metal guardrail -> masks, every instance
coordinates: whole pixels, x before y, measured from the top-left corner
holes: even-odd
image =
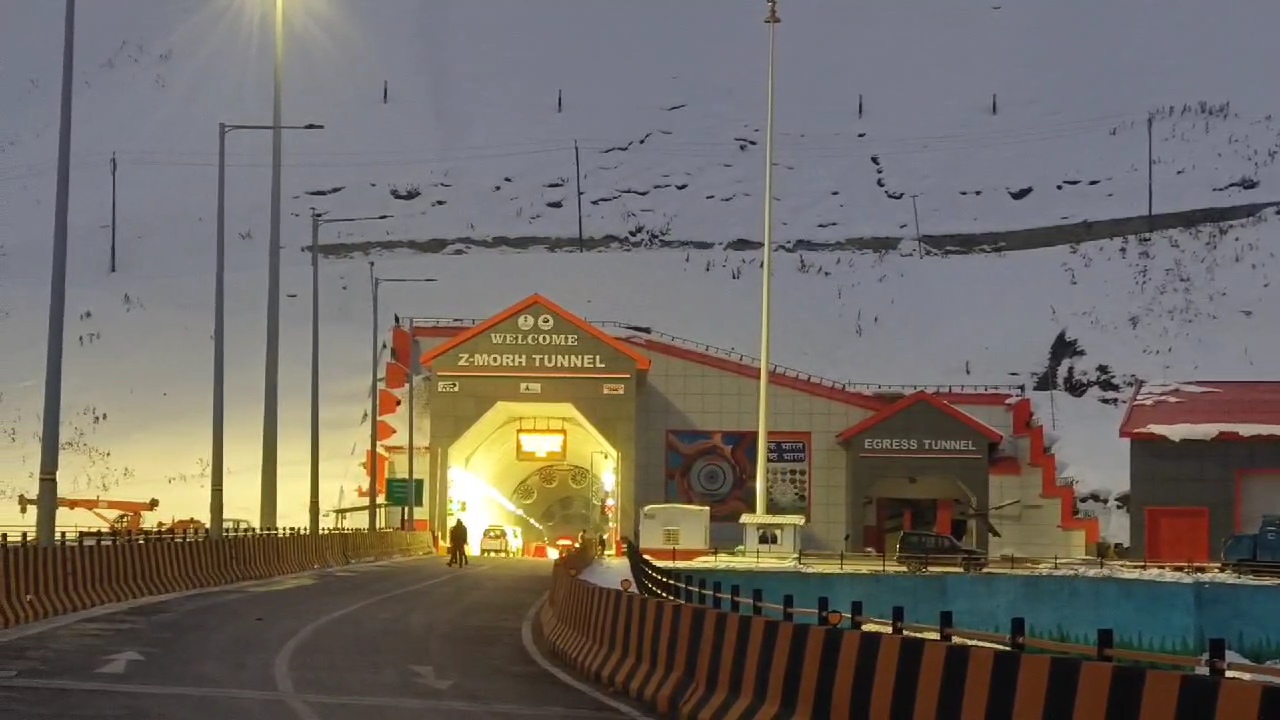
[[[770,371],[779,375],[851,393],[876,394],[905,394],[922,390],[934,393],[1006,393],[1020,397],[1026,395],[1026,384],[995,384],[991,385],[973,384],[926,385],[860,383],[834,380],[782,365],[770,363]],[[646,326],[616,321],[587,321],[596,327],[625,331],[735,362],[759,367],[761,361],[757,357],[658,331]],[[414,327],[473,327],[486,321],[473,318],[454,318],[417,317],[409,319]]]
[[[940,611],[937,625],[905,622],[905,606],[893,606],[888,620],[865,615],[862,601],[850,601],[848,613],[835,608],[827,597],[818,597],[818,608],[796,608],[793,595],[784,595],[781,604],[766,602],[760,589],[753,589],[745,596],[735,584],[727,594],[717,580],[709,589],[704,578],[694,583],[690,574],[682,580],[640,555],[639,550],[628,542],[627,555],[636,584],[642,593],[673,601],[760,616],[770,611],[786,622],[795,622],[798,616],[809,616],[816,623],[858,631],[885,632],[896,635],[906,634],[944,642],[965,641],[996,646],[1015,651],[1034,650],[1053,654],[1082,657],[1105,662],[1117,661],[1177,668],[1187,672],[1205,667],[1211,676],[1224,676],[1229,671],[1280,679],[1280,667],[1227,661],[1225,638],[1208,638],[1206,658],[1115,648],[1115,629],[1099,628],[1092,646],[1028,637],[1025,617],[1011,617],[1007,634],[957,628],[953,611]]]
[[[800,568],[857,573],[991,572],[996,573],[1028,573],[1038,571],[1064,571],[1113,570],[1137,573],[1152,571],[1166,571],[1197,575],[1227,574],[1238,577],[1280,582],[1280,564],[1256,563],[1231,563],[1187,561],[1162,561],[1143,558],[1075,558],[1058,556],[974,555],[935,555],[921,558],[919,563],[900,562],[893,554],[804,551],[793,554],[758,552],[744,553],[721,552],[713,549],[711,553],[696,560],[679,560],[677,550],[673,549],[671,558],[656,557],[652,552],[646,557],[658,567],[672,569],[729,569],[734,566],[761,568],[774,567],[779,569]],[[970,569],[962,568],[962,560],[970,563]],[[980,561],[981,567],[974,567],[974,561]]]

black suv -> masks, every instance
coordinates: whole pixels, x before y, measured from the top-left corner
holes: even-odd
[[[954,537],[939,533],[920,531],[904,531],[899,538],[895,560],[912,572],[922,572],[930,566],[958,566],[966,572],[979,572],[985,569],[988,563],[987,559],[980,551],[962,546]]]

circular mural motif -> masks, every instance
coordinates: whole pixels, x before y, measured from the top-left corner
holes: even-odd
[[[589,485],[592,478],[590,471],[584,468],[575,466],[570,472],[569,481],[570,486],[574,489],[581,489],[585,488]]]
[[[548,489],[556,487],[560,479],[560,473],[556,468],[548,466],[542,468],[537,471],[538,480],[543,487]]]
[[[515,501],[526,505],[531,503],[536,500],[538,493],[537,489],[531,484],[526,481],[517,486],[512,496]]]
[[[734,470],[730,463],[727,459],[717,456],[705,456],[696,460],[691,467],[689,475],[690,489],[705,501],[715,501],[723,499],[732,491],[734,483]]]
[[[538,317],[537,322],[538,327],[544,331],[549,330],[555,325],[555,321],[552,315],[548,314],[543,314]]]
[[[535,323],[533,316],[529,314],[524,314],[518,317],[517,324],[520,330],[524,331],[528,331],[532,329]]]

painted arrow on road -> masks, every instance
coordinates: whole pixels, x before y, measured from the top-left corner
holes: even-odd
[[[433,666],[410,666],[410,669],[419,676],[415,679],[420,683],[438,690],[444,690],[449,688],[455,682],[451,680],[445,680],[437,678]]]
[[[123,674],[129,662],[136,661],[141,661],[145,659],[141,654],[133,651],[126,651],[104,657],[110,662],[94,671],[95,673],[114,674]]]

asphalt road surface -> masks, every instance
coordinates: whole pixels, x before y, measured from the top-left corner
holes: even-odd
[[[537,664],[522,644],[521,629],[527,614],[549,586],[550,567],[544,560],[476,559],[465,569],[448,568],[440,557],[345,568],[182,597],[89,618],[22,637],[0,631],[0,720],[102,719],[159,720],[389,720],[557,718],[595,720],[627,717],[620,711],[566,685]]]

